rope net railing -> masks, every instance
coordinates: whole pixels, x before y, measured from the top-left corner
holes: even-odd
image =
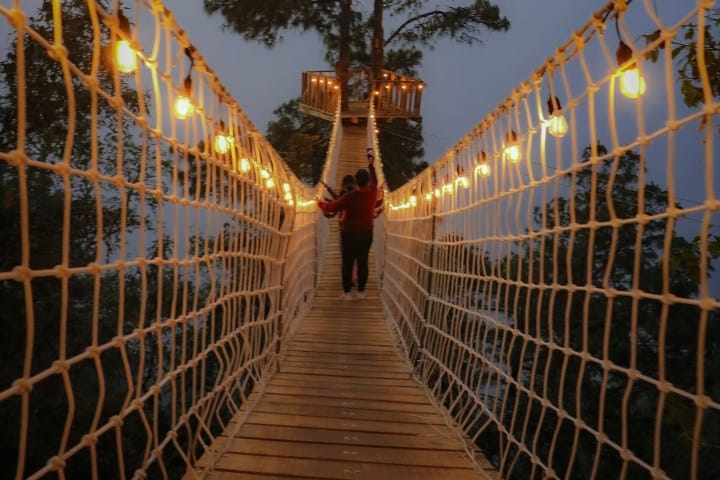
[[[0,450],[3,478],[178,478],[194,467],[199,478],[212,463],[212,443],[275,367],[283,341],[314,295],[318,265],[318,228],[323,229],[314,201],[318,193],[299,182],[249,120],[160,1],[122,2],[73,0],[29,3],[16,0],[0,7],[5,35],[0,63],[0,286],[2,335],[0,339]]]
[[[720,473],[720,286],[716,271],[720,254],[720,209],[717,141],[720,86],[720,6],[714,1],[623,1],[611,1],[491,113],[431,167],[388,197],[382,299],[390,320],[416,372],[440,406],[508,479],[717,478]]]

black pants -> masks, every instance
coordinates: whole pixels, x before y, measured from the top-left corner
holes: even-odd
[[[357,261],[358,289],[359,292],[363,292],[368,278],[368,258],[373,236],[373,230],[368,231],[341,231],[342,278],[343,289],[345,293],[350,292],[352,285],[352,277],[353,267]]]

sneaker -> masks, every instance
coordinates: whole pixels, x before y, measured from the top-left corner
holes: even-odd
[[[341,300],[347,301],[351,301],[354,299],[353,295],[349,292],[344,292],[341,296]]]
[[[363,292],[358,291],[357,293],[356,291],[356,298],[359,299],[365,299],[365,293]]]

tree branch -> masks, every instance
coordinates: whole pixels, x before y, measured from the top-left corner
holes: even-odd
[[[393,39],[401,34],[406,28],[410,24],[431,16],[436,15],[447,16],[446,12],[438,10],[434,10],[421,14],[417,15],[408,19],[402,24],[390,35],[389,35],[385,41],[385,45],[389,45]]]

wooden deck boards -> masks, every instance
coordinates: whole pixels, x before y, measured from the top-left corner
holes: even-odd
[[[484,475],[474,469],[460,441],[411,376],[410,367],[399,356],[392,338],[386,326],[374,278],[374,258],[371,258],[371,279],[366,289],[367,298],[350,302],[340,300],[339,254],[327,257],[321,286],[310,312],[305,316],[285,352],[279,370],[269,382],[250,413],[243,412],[235,418],[228,431],[239,428],[234,438],[220,437],[212,450],[227,449],[206,478],[211,480],[308,478],[325,479],[466,479],[495,478],[495,472],[485,459],[479,462],[487,468]],[[345,127],[338,178],[365,165],[365,127]],[[332,221],[328,250],[339,252],[337,222]],[[211,459],[208,455],[198,467]]]

